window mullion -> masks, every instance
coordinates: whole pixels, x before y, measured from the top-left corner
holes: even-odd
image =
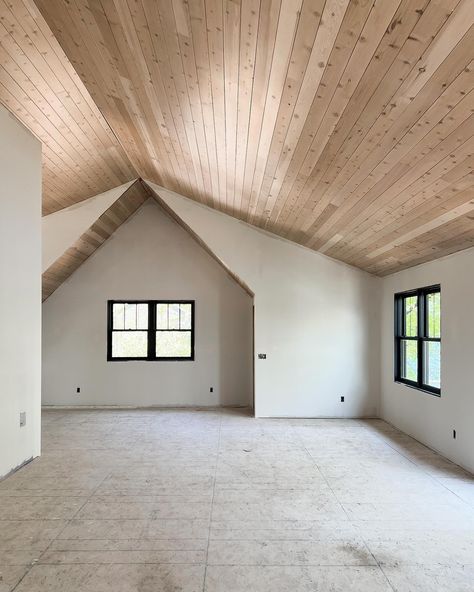
[[[423,365],[423,338],[425,334],[425,313],[424,296],[422,292],[418,292],[417,297],[418,319],[418,342],[417,346],[418,362],[418,369],[417,378],[418,386],[421,386],[423,382],[423,374],[424,370]]]
[[[149,301],[148,304],[148,359],[156,359],[156,301]]]

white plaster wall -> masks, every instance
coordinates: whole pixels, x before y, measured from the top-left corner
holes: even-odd
[[[6,110],[0,106],[0,282],[0,477],[40,453],[40,441],[41,303],[41,146],[38,140],[28,131]],[[19,421],[20,412],[27,412],[27,425],[20,428]]]
[[[159,208],[153,200],[149,200],[43,304],[43,403],[48,405],[250,405],[253,394],[252,363],[252,299],[194,239]],[[107,317],[106,304],[108,299],[196,299],[196,360],[192,362],[106,362]],[[76,394],[76,386],[81,387],[81,394]]]
[[[255,403],[257,416],[322,417],[345,417],[372,416],[376,415],[379,392],[379,279],[319,254],[254,228],[231,217],[196,203],[154,184],[148,183],[160,196],[233,272],[237,274],[255,293],[255,354],[267,353],[267,360],[255,359]],[[345,403],[340,402],[340,396],[345,396]]]
[[[383,285],[381,326],[382,336],[381,359],[382,363],[381,416],[406,433],[440,452],[447,457],[474,472],[474,308],[474,248],[442,259],[415,267],[384,278]],[[431,285],[441,283],[441,320],[442,324],[441,383],[442,394],[440,398],[394,382],[393,371],[394,338],[393,334],[394,320],[394,293]],[[453,439],[452,430],[456,429],[457,437]]]
[[[130,186],[135,181],[131,181],[122,185],[49,215],[42,217],[43,246],[42,244],[42,271],[46,270],[74,244],[80,237]]]

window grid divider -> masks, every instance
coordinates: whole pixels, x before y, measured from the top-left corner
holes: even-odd
[[[424,378],[425,365],[424,342],[437,342],[441,343],[441,337],[429,337],[427,299],[430,294],[441,293],[440,285],[432,286],[395,294],[395,310],[394,319],[395,323],[394,379],[395,381],[417,389],[437,396],[441,396],[441,389],[425,383]],[[402,341],[415,341],[417,344],[417,381],[410,380],[402,376]],[[417,296],[417,336],[408,336],[406,326],[405,302],[409,297]]]
[[[195,361],[195,300],[109,300],[107,303],[107,361]],[[147,333],[147,356],[137,357],[114,357],[112,350],[112,338],[114,332],[138,332]],[[156,338],[157,332],[167,332],[190,333],[190,356],[156,356]],[[147,329],[138,329],[138,305],[135,309],[136,329],[125,329],[125,304],[148,304],[148,324]],[[179,329],[157,329],[157,304],[167,304],[167,325],[169,328],[170,310],[170,304],[179,304]],[[113,307],[117,304],[124,304],[123,315],[123,329],[115,328],[113,322]],[[191,305],[191,327],[188,329],[181,329],[181,305]]]

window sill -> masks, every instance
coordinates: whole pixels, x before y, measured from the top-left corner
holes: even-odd
[[[106,362],[127,362],[131,361],[146,362],[190,362],[195,361],[194,357],[185,358],[183,357],[173,357],[151,358],[136,358],[132,357],[128,358],[114,358],[108,357]]]
[[[395,379],[394,382],[397,384],[402,385],[415,390],[434,396],[440,398],[441,396],[441,391],[438,392],[434,390],[430,390],[404,381]]]

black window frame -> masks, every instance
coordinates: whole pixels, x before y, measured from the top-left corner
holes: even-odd
[[[184,361],[195,361],[195,300],[107,300],[107,361],[111,362],[134,361]],[[112,336],[113,332],[122,331],[140,331],[139,329],[113,329],[113,304],[148,304],[148,328],[141,330],[147,333],[147,357],[114,357],[112,354]],[[160,357],[156,356],[156,331],[164,331],[191,332],[191,355],[187,357]],[[191,329],[156,329],[156,309],[158,304],[191,304]]]
[[[439,293],[441,296],[441,285],[434,285],[404,292],[396,293],[394,297],[395,311],[395,342],[394,381],[427,393],[440,397],[441,395],[441,389],[424,383],[423,378],[425,374],[424,370],[425,360],[424,352],[425,350],[424,344],[427,342],[439,342],[441,345],[441,316],[440,319],[440,337],[429,337],[428,326],[428,320],[427,299],[429,294]],[[417,341],[417,381],[413,381],[402,377],[402,360],[401,347],[402,341],[410,341]],[[407,336],[405,329],[404,300],[412,296],[417,296],[417,336]]]

